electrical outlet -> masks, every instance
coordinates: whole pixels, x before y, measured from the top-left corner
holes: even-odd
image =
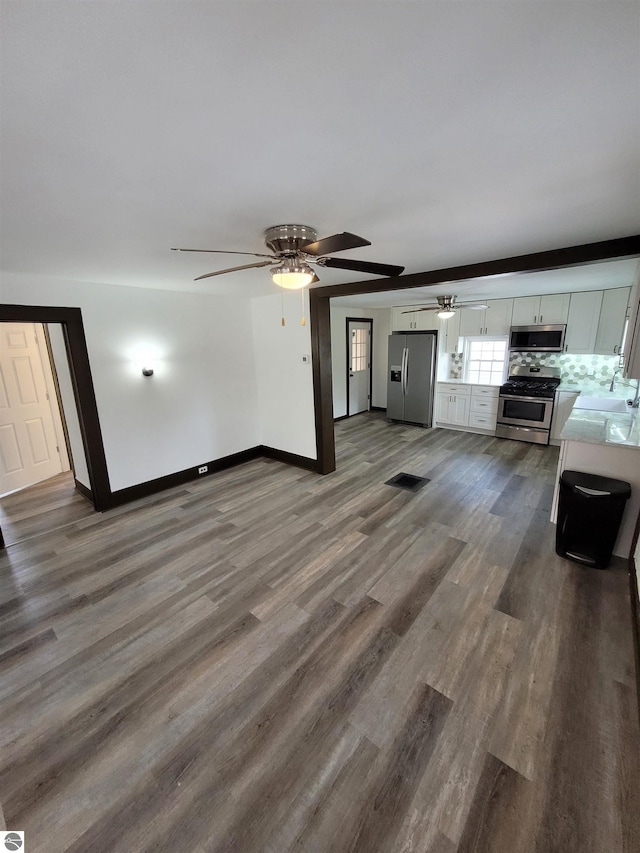
[[[198,474],[203,474],[207,473],[208,469],[208,466],[206,465],[202,466],[201,465],[198,469]]]

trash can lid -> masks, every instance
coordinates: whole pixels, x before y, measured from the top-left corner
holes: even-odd
[[[631,494],[631,486],[628,482],[589,473],[570,470],[563,470],[559,481],[573,488],[578,486],[582,488],[605,493],[617,499],[628,499]]]

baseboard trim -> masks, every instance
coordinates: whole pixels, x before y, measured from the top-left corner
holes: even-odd
[[[87,499],[93,503],[94,501],[93,494],[90,488],[89,488],[74,478],[74,482],[75,488],[83,497]]]
[[[152,495],[170,488],[190,482],[255,459],[263,455],[261,446],[257,446],[246,450],[204,463],[208,468],[206,474],[198,475],[198,467],[194,467],[180,471],[113,492],[111,496],[110,509]]]
[[[386,407],[371,406],[369,411],[374,412],[386,412]],[[347,419],[356,415],[350,415],[346,414],[341,416],[334,418],[334,423]],[[361,414],[366,412],[359,412],[356,414]]]
[[[208,468],[207,474],[198,474],[198,467],[186,469],[149,481],[138,484],[116,491],[112,493],[108,508],[114,508],[139,499],[151,496],[170,488],[201,479],[210,475],[262,457],[278,461],[308,470],[317,471],[317,460],[262,445],[260,445],[222,458],[204,463]]]
[[[317,471],[317,460],[267,446],[261,446],[262,455],[267,458],[282,462],[311,471]]]

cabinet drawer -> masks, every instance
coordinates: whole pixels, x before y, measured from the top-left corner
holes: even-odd
[[[469,420],[469,427],[476,427],[489,430],[495,430],[496,426],[496,414],[485,414],[477,412],[471,412]]]
[[[497,399],[499,394],[499,386],[472,386],[472,396],[476,397],[479,396],[493,398]]]
[[[449,384],[443,383],[437,383],[437,389],[438,393],[442,393],[450,395],[471,395],[471,387],[467,385]]]
[[[474,392],[471,398],[471,412],[483,413],[493,415],[497,414],[498,402],[498,398],[477,397]]]

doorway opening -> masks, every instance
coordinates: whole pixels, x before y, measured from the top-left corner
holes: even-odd
[[[346,367],[347,371],[346,386],[346,407],[347,417],[371,410],[372,388],[372,358],[373,320],[361,318],[346,318]]]
[[[59,400],[59,384],[49,350],[48,330],[42,323],[3,323],[0,330],[0,452],[3,464],[0,470],[0,498],[70,470],[71,466],[64,413]]]
[[[86,461],[81,439],[61,325],[57,324],[2,322],[0,326],[0,520],[5,546],[14,545],[28,538],[57,529],[94,513],[93,503],[90,499]]]
[[[66,377],[67,388],[61,394],[69,444],[72,450],[69,466],[74,465],[73,488],[93,504],[91,512],[104,510],[111,506],[112,499],[100,426],[81,312],[79,308],[9,305],[0,305],[0,324],[44,324],[49,327],[50,339],[59,381],[62,387],[63,373]],[[32,439],[43,438],[35,424],[32,428]],[[2,457],[3,473],[9,473],[9,466],[6,459]],[[8,544],[0,528],[0,548]],[[4,456],[5,449],[0,444],[0,451]],[[72,424],[76,427],[74,438]],[[26,369],[23,362],[20,369]]]

